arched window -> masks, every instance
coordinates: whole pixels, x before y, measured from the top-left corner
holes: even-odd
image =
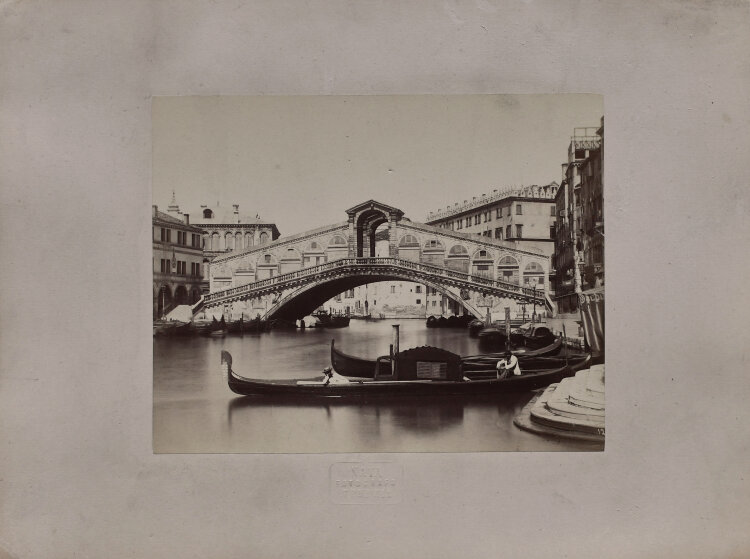
[[[204,209],[203,212],[203,217],[207,219],[209,219],[213,218],[213,214],[212,210],[208,209]]]
[[[462,245],[454,245],[449,251],[449,257],[468,257],[468,250]]]
[[[408,234],[401,238],[399,245],[401,247],[410,247],[419,246],[419,242],[415,236]]]
[[[266,232],[262,232],[260,235],[259,240],[260,244],[266,244],[268,241],[268,233]]]
[[[519,283],[519,268],[518,261],[513,257],[508,255],[500,259],[498,263],[498,278],[499,280],[518,285]]]
[[[523,275],[523,282],[525,287],[533,287],[533,285],[544,285],[544,271],[541,265],[535,262],[531,262],[525,267]]]

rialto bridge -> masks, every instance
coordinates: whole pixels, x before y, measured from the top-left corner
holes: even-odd
[[[280,239],[264,246],[252,247],[215,258],[209,266],[210,293],[203,298],[207,314],[216,316],[278,318],[295,320],[307,315],[337,294],[361,285],[378,281],[399,280],[423,284],[458,302],[473,315],[484,318],[489,307],[494,316],[502,316],[505,308],[530,303],[551,309],[552,304],[548,294],[549,258],[540,252],[517,249],[513,243],[443,229],[411,221],[399,209],[371,200],[347,210],[348,220]],[[388,257],[375,257],[376,230],[387,224]]]

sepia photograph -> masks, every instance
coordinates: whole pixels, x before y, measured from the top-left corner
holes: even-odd
[[[602,451],[605,437],[604,342],[604,120],[602,95],[416,95],[404,96],[161,97],[153,100],[153,315],[154,357],[153,442],[156,453],[210,452],[251,453],[549,451]]]
[[[4,1],[0,12],[0,559],[121,558],[173,559],[402,558],[736,559],[750,557],[750,383],[747,366],[750,259],[750,103],[750,3],[736,0],[446,0],[439,2],[316,0]]]

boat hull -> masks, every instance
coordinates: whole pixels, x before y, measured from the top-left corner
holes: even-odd
[[[348,383],[324,385],[325,376],[302,380],[266,380],[246,378],[229,369],[228,374],[228,387],[235,393],[246,396],[283,395],[319,399],[344,398],[416,396],[425,397],[443,395],[465,396],[472,395],[487,395],[530,391],[548,386],[574,374],[580,367],[564,366],[559,368],[529,372],[524,374],[503,379],[491,378],[478,378],[474,380],[451,381],[431,380],[395,380],[391,381],[368,379],[351,379]]]

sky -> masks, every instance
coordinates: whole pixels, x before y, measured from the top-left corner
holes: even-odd
[[[275,223],[283,236],[346,220],[345,210],[370,198],[399,208],[413,221],[424,221],[428,213],[494,190],[521,185],[559,183],[574,127],[597,127],[603,114],[603,98],[595,94],[560,95],[261,96],[243,97],[156,97],[153,103],[153,203],[165,210],[174,193],[182,212],[194,213],[201,204],[240,205],[240,213],[259,217]]]

